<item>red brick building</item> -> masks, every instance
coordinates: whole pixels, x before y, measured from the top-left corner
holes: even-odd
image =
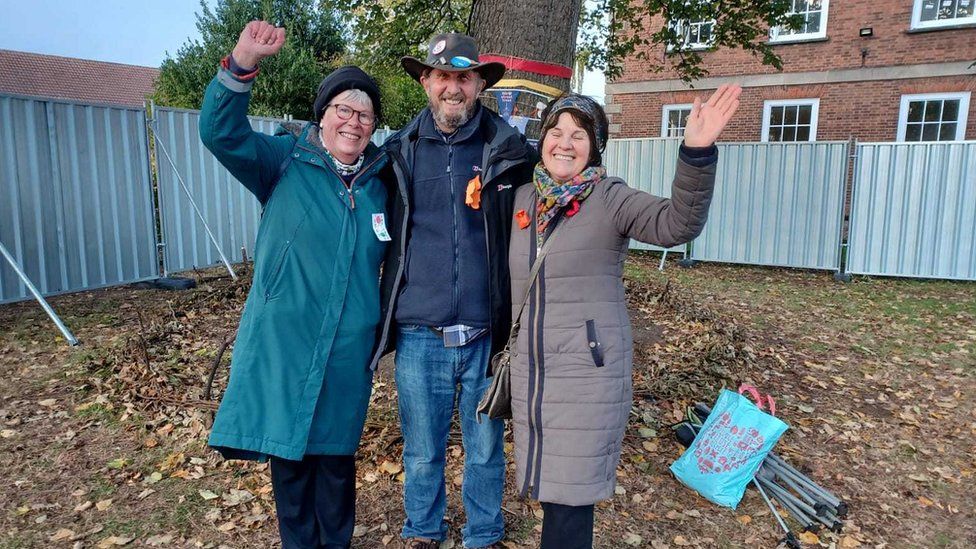
[[[791,33],[771,31],[769,40],[785,65],[782,73],[764,65],[750,54],[739,50],[704,51],[703,60],[709,76],[694,83],[695,91],[678,79],[673,71],[649,73],[641,60],[627,59],[623,75],[606,86],[607,111],[611,114],[611,137],[654,137],[682,135],[684,118],[695,96],[705,95],[724,83],[736,82],[744,87],[739,111],[722,137],[722,141],[805,141],[810,140],[917,141],[976,139],[976,66],[976,0],[887,0],[876,2],[853,0],[794,0],[794,9],[805,17],[805,27]],[[685,23],[688,47],[708,47],[709,21]],[[648,51],[649,59],[663,59],[663,48]]]
[[[128,106],[141,108],[154,89],[154,82],[160,71],[154,68],[0,49],[0,93],[71,100],[90,103],[97,103]]]

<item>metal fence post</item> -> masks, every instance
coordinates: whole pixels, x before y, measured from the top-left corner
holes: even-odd
[[[146,131],[144,136],[146,153],[148,158],[148,179],[150,187],[150,195],[154,238],[155,244],[154,255],[158,276],[164,278],[167,274],[162,251],[165,244],[163,238],[164,233],[162,225],[163,221],[159,210],[161,203],[159,192],[159,175],[158,154],[155,154],[153,145],[154,141],[154,132],[153,123],[155,119],[156,106],[153,100],[148,103],[144,102],[144,121],[146,125]]]
[[[173,170],[186,196],[198,217],[203,224],[210,240],[216,249],[229,273],[234,280],[238,278],[206,220],[195,201],[180,173],[175,163],[162,143],[158,136],[158,124],[154,115],[152,122],[152,134],[158,151],[162,151]]]
[[[56,325],[71,346],[77,346],[79,342],[68,328],[64,324],[56,313],[30,280],[17,262],[0,241],[0,252],[11,266],[28,289],[44,310]]]
[[[838,240],[838,271],[834,273],[834,280],[847,283],[852,280],[851,274],[846,272],[848,259],[847,254],[850,235],[848,210],[853,208],[853,195],[858,163],[857,140],[852,136],[848,143],[849,150],[847,156],[847,168],[844,173],[843,197],[840,202],[841,212],[840,234]]]

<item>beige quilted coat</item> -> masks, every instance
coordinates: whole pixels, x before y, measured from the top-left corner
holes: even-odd
[[[626,306],[622,276],[630,238],[668,248],[691,240],[701,232],[706,220],[714,183],[715,163],[700,169],[679,159],[670,201],[628,187],[621,179],[610,178],[599,182],[574,217],[562,217],[522,316],[512,364],[512,399],[518,486],[523,496],[564,505],[588,505],[613,496],[617,467],[632,400],[632,334]],[[517,307],[524,293],[528,273],[537,253],[534,224],[522,230],[514,220],[509,254],[513,306]],[[534,218],[536,196],[533,185],[522,186],[516,194],[515,211],[524,210]]]

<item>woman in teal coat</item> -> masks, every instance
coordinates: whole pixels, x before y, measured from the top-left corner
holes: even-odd
[[[354,454],[361,436],[373,380],[369,365],[380,319],[378,278],[388,239],[385,212],[388,192],[378,175],[386,163],[386,155],[369,142],[380,112],[379,90],[373,80],[357,67],[342,67],[322,80],[314,106],[316,123],[293,129],[281,128],[274,137],[252,131],[246,116],[249,93],[261,58],[277,53],[284,42],[284,30],[258,20],[246,26],[237,45],[206,91],[200,122],[200,138],[217,159],[258,198],[264,208],[256,243],[253,280],[238,330],[227,388],[208,442],[228,459],[269,459],[283,547],[348,547],[354,526],[355,476]]]

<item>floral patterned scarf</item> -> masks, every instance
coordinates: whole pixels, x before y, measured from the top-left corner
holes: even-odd
[[[579,203],[589,196],[595,183],[605,178],[607,170],[601,166],[588,167],[567,182],[560,182],[552,178],[541,162],[535,167],[533,180],[538,197],[537,216],[537,230],[540,235],[544,233],[549,223],[561,209],[568,207],[567,216],[573,216],[579,208]]]

